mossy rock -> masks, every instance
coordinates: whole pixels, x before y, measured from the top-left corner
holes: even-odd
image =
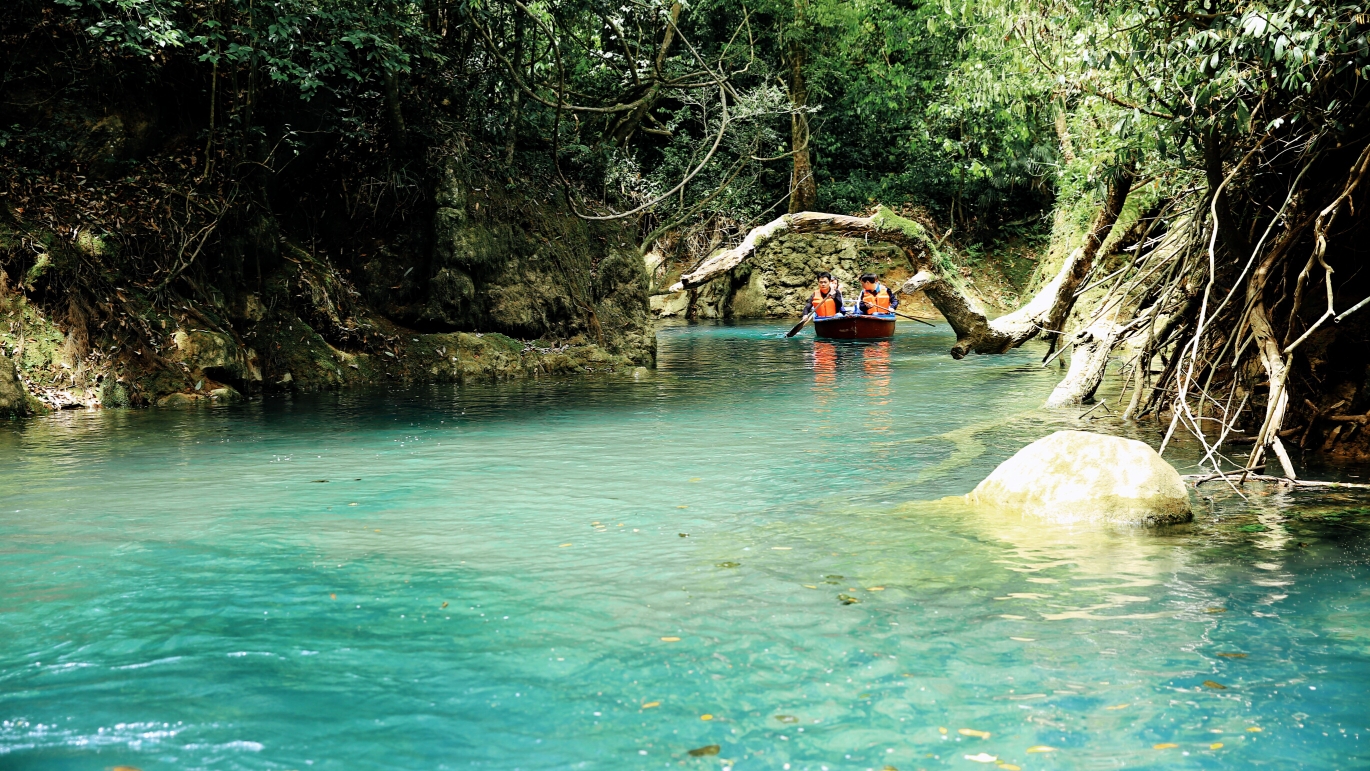
[[[207,396],[203,394],[195,393],[176,392],[162,396],[156,402],[157,407],[189,407],[198,406],[206,402]]]
[[[26,415],[30,413],[30,398],[19,375],[18,369],[13,361],[7,356],[0,354],[0,417],[8,418]]]
[[[132,404],[128,390],[123,383],[113,379],[107,379],[102,382],[99,392],[99,400],[102,407],[109,408],[127,408]]]

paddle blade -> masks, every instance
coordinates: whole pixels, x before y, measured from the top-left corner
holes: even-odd
[[[803,328],[813,317],[811,313],[805,315],[793,328],[786,333],[785,337],[790,338],[799,333]]]

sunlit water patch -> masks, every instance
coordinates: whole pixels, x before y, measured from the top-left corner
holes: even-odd
[[[964,492],[1021,445],[1059,427],[1079,427],[1077,412],[1035,411],[1061,373],[1039,367],[1040,349],[951,361],[946,328],[905,330],[890,344],[846,345],[782,339],[783,325],[665,327],[654,374],[276,400],[200,411],[113,411],[53,416],[0,432],[0,769],[290,769],[821,769],[1366,767],[1370,713],[1370,597],[1365,500],[1273,491],[1247,502],[1205,485],[1197,524],[1157,533],[1058,529],[936,500]]]

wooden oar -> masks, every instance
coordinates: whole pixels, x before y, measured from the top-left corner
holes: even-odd
[[[930,326],[935,326],[935,325],[921,318],[897,311],[898,310],[891,309],[891,313],[895,315],[919,322],[920,323]]]
[[[916,321],[929,326],[935,326],[935,325],[921,318],[900,312],[894,309],[887,309],[890,314]],[[869,316],[873,314],[865,314]]]
[[[790,330],[786,333],[785,337],[788,338],[792,337],[799,333],[803,328],[814,316],[814,312],[809,312]]]
[[[936,326],[920,318],[909,315],[908,314],[900,313],[896,310],[890,311],[895,314],[924,324],[930,326]],[[895,293],[903,294],[902,290],[895,290]],[[948,235],[951,233],[948,230]]]

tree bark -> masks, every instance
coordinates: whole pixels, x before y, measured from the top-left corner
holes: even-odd
[[[1063,102],[1056,106],[1054,117],[1054,126],[1058,139],[1063,159],[1068,163],[1074,162],[1075,156],[1072,138],[1069,132],[1066,107]]]
[[[669,11],[669,21],[663,33],[662,40],[653,61],[653,74],[650,82],[640,91],[636,108],[626,113],[610,126],[607,135],[613,144],[625,146],[660,99],[661,91],[661,83],[664,78],[662,71],[667,60],[674,41],[676,28],[683,5],[678,1],[673,3]]]
[[[1078,260],[1067,260],[1068,274],[1064,268],[1055,280],[1060,282],[1048,312],[1038,316],[1044,320],[1041,325],[1043,334],[1054,346],[1074,305],[1074,295],[1093,269],[1094,261],[1116,222],[1125,204],[1135,177],[1135,163],[1129,163],[1119,168],[1109,184],[1102,207],[1097,214],[1078,251]]]
[[[1288,362],[1281,353],[1279,343],[1270,324],[1264,303],[1258,301],[1249,311],[1249,322],[1257,347],[1257,352],[1270,380],[1269,393],[1263,425],[1247,466],[1254,467],[1259,463],[1267,449],[1274,449],[1274,445],[1279,442],[1278,434],[1288,407],[1289,395],[1287,388]],[[1287,455],[1275,451],[1283,466],[1286,476],[1292,479],[1296,478],[1294,471],[1286,462]]]
[[[1045,407],[1054,408],[1091,403],[1102,380],[1112,350],[1118,341],[1123,328],[1111,321],[1100,320],[1078,334],[1068,374],[1055,388],[1045,403]]]
[[[797,42],[790,42],[788,60],[790,74],[789,95],[792,107],[791,118],[791,142],[793,166],[790,188],[789,213],[793,214],[811,210],[816,204],[816,181],[813,174],[809,144],[810,137],[806,109],[808,96],[807,86],[803,69],[806,61],[806,53],[802,44]]]
[[[517,147],[517,135],[523,97],[518,88],[511,89],[509,120],[507,127],[505,149],[505,167],[512,167]],[[525,34],[525,23],[523,13],[515,16],[514,28],[514,47],[512,59],[515,66],[521,66],[523,57],[523,46]]]
[[[1249,469],[1258,466],[1267,451],[1274,451],[1287,477],[1295,479],[1295,473],[1280,442],[1279,435],[1288,406],[1289,398],[1287,383],[1292,356],[1285,355],[1272,325],[1264,298],[1266,286],[1275,266],[1287,250],[1298,238],[1308,223],[1307,218],[1301,223],[1290,225],[1261,260],[1247,284],[1247,324],[1252,332],[1257,354],[1269,380],[1269,389],[1265,416],[1247,465]],[[1287,220],[1296,223],[1301,201],[1296,201]]]
[[[392,136],[397,144],[402,144],[405,137],[405,125],[401,105],[398,76],[396,72],[387,68],[384,75],[385,101],[389,119]]]

